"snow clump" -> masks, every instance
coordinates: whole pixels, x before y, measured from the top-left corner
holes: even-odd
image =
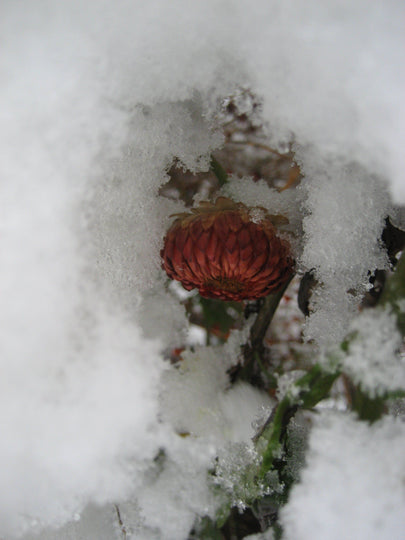
[[[380,309],[370,309],[364,311],[354,320],[350,327],[350,337],[348,353],[342,356],[342,368],[349,376],[353,382],[360,385],[363,390],[372,397],[381,396],[389,392],[405,388],[405,358],[400,351],[403,340],[398,330],[396,316],[388,310]]]
[[[346,413],[323,411],[316,420],[309,439],[309,450],[300,483],[293,487],[288,503],[281,512],[281,519],[287,540],[339,540],[343,538],[361,540],[402,540],[405,528],[405,516],[403,510],[405,503],[404,477],[405,459],[403,450],[405,442],[405,424],[399,419],[386,417],[372,425],[357,420]]]

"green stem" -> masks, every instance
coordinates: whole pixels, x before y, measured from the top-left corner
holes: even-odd
[[[393,273],[386,282],[378,304],[384,306],[389,305],[397,317],[397,325],[402,334],[405,335],[405,308],[400,306],[399,302],[405,300],[405,250],[401,256],[397,264]]]
[[[253,349],[258,346],[260,347],[261,345],[267,330],[273,318],[277,308],[287,288],[291,281],[293,276],[291,276],[288,280],[279,290],[265,298],[264,303],[258,314],[256,319],[251,329],[250,338],[250,344]]]
[[[259,453],[262,455],[262,462],[259,477],[264,477],[268,471],[272,468],[274,460],[280,453],[288,424],[290,420],[299,408],[306,409],[312,408],[320,401],[328,395],[333,383],[340,374],[339,372],[331,373],[325,373],[319,365],[315,365],[312,369],[297,381],[294,384],[296,391],[287,393],[273,411],[271,416],[256,440]]]
[[[283,286],[276,292],[267,296],[264,300],[264,302],[251,328],[249,342],[243,346],[243,355],[244,359],[242,369],[246,371],[248,367],[252,362],[257,354],[261,355],[263,348],[263,340],[280,302],[287,288],[291,281],[293,276],[291,276]]]
[[[264,476],[272,467],[274,459],[281,448],[285,432],[289,421],[298,408],[308,409],[312,408],[327,396],[333,383],[340,375],[340,369],[336,368],[333,372],[326,372],[320,365],[316,365],[293,385],[294,390],[289,392],[276,407],[257,439],[258,448],[263,457],[260,476]],[[397,316],[398,326],[404,336],[405,332],[405,310],[401,310],[398,302],[405,299],[405,252],[401,257],[394,272],[387,281],[379,303],[383,306],[390,306]],[[371,398],[356,388],[352,400],[352,409],[358,413],[360,419],[372,422],[381,417],[385,409],[384,398]],[[356,340],[356,334],[347,337],[341,344],[341,350],[346,353],[349,349],[351,341]]]
[[[227,174],[223,168],[217,160],[213,157],[212,156],[211,161],[210,168],[217,178],[219,182],[219,187],[221,187],[226,183],[228,182],[228,178]]]
[[[341,374],[340,368],[332,352],[330,358],[331,364],[337,366],[331,371],[327,371],[317,363],[306,374],[296,381],[274,409],[263,428],[254,439],[258,453],[262,456],[262,462],[256,473],[258,481],[263,481],[269,471],[279,469],[285,448],[287,436],[287,428],[291,419],[299,409],[311,409],[319,402],[327,397],[334,382]],[[380,306],[389,306],[397,316],[398,326],[401,332],[405,335],[405,310],[401,308],[400,301],[405,299],[405,254],[403,254],[397,265],[396,270],[387,281],[379,302]],[[285,290],[281,290],[272,298],[268,297],[251,330],[251,341],[246,347],[257,353],[258,342],[263,339],[265,331]],[[360,419],[372,422],[384,415],[385,397],[395,397],[396,393],[391,396],[387,395],[383,398],[371,398],[358,391],[352,398],[352,409],[358,413]],[[340,348],[343,355],[349,351],[351,342],[356,339],[356,334],[350,334],[342,343]],[[227,508],[222,515],[223,520],[229,513],[231,508]],[[251,361],[245,355],[245,361]],[[403,395],[398,390],[398,396]]]

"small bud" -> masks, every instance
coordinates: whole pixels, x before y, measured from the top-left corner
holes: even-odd
[[[190,290],[197,287],[201,296],[231,301],[251,300],[265,296],[275,291],[288,280],[293,270],[293,261],[289,243],[277,235],[273,217],[264,209],[259,207],[250,208],[241,203],[236,203],[229,199],[220,196],[215,203],[203,202],[189,213],[179,214],[167,232],[161,254],[164,269],[170,278],[181,282],[185,289]]]

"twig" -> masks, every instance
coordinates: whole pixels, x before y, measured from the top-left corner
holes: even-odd
[[[118,505],[116,503],[114,506],[117,516],[118,521],[121,531],[123,535],[123,539],[126,540],[127,536],[127,532],[124,524],[123,523]]]
[[[287,153],[282,153],[267,145],[254,141],[248,140],[238,141],[234,141],[230,139],[228,134],[227,142],[228,144],[241,145],[246,145],[265,150],[274,154],[281,158],[292,158],[293,153],[289,150]],[[229,134],[232,135],[232,133]]]
[[[269,146],[265,144],[254,141],[249,140],[239,141],[234,141],[230,140],[228,134],[227,144],[242,145],[246,145],[265,150],[272,153],[282,159],[288,159],[292,162],[294,153],[290,150],[286,153],[282,153]],[[286,183],[283,187],[278,189],[279,193],[294,186],[298,181],[301,175],[301,171],[298,165],[292,163],[291,169],[289,173],[288,178]]]

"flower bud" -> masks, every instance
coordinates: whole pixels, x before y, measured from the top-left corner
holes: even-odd
[[[258,207],[251,208],[220,196],[215,203],[203,202],[189,213],[179,214],[167,232],[161,254],[164,269],[170,278],[181,282],[186,290],[197,288],[201,296],[231,301],[251,300],[265,296],[275,291],[289,279],[293,270],[293,261],[289,243],[278,236],[272,218],[265,209]]]

